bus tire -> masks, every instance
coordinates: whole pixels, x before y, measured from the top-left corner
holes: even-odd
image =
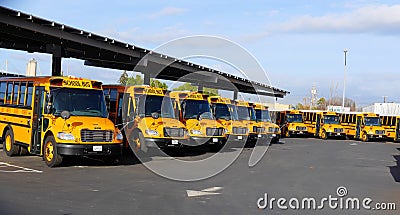
[[[6,133],[4,137],[3,148],[7,155],[8,156],[12,157],[13,156],[18,155],[19,151],[19,146],[15,145],[14,141],[14,137],[13,133],[9,128]]]
[[[63,158],[62,156],[58,154],[57,149],[56,143],[54,137],[50,135],[45,140],[44,146],[43,149],[43,156],[47,166],[51,167],[55,167],[59,166],[62,162]]]
[[[323,130],[321,136],[322,139],[326,140],[327,139],[327,135],[325,130]]]
[[[362,141],[364,142],[368,142],[369,140],[367,133],[364,132],[362,136]]]
[[[27,147],[21,146],[20,147],[19,155],[24,156],[24,155],[28,155],[29,154],[28,149]]]
[[[145,144],[145,139],[143,133],[139,131],[133,131],[135,132],[131,135],[132,139],[129,143],[130,143],[130,146],[133,152],[144,151],[142,152],[147,152],[147,146]]]

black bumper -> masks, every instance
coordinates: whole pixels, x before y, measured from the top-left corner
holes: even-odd
[[[221,145],[225,144],[227,139],[224,137],[191,137],[191,146],[209,145]]]
[[[61,155],[74,155],[78,156],[85,155],[102,155],[119,156],[121,153],[121,144],[57,144],[57,152]]]
[[[328,137],[334,138],[335,137],[342,137],[342,138],[346,136],[346,134],[344,133],[338,133],[332,132],[328,132],[326,133]]]
[[[163,148],[178,148],[189,144],[189,140],[181,139],[160,138],[159,138],[145,138],[145,143],[147,147],[157,147],[162,149]]]

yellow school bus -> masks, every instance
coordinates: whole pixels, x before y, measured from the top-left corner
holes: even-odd
[[[285,137],[300,136],[305,136],[308,134],[307,130],[307,126],[304,124],[303,119],[302,112],[298,110],[287,110],[283,111],[280,111],[277,115],[276,122],[281,128],[281,136]]]
[[[160,88],[145,85],[143,86],[103,85],[104,93],[109,99],[110,119],[119,126],[123,133],[125,138],[124,144],[125,148],[129,147],[135,151],[140,150],[147,151],[148,147],[157,147],[161,149],[181,147],[188,144],[189,137],[183,124],[177,119],[173,108],[173,104],[168,92]]]
[[[238,115],[239,122],[240,121],[247,126],[249,132],[249,136],[247,140],[247,143],[251,146],[255,144],[257,140],[264,141],[269,143],[270,140],[266,130],[267,130],[261,122],[257,122],[255,111],[253,105],[253,103],[245,101],[239,100],[237,100],[233,102],[236,106]]]
[[[320,138],[324,139],[331,138],[337,138],[346,139],[346,132],[345,128],[341,125],[340,120],[340,116],[336,112],[326,111],[309,111],[305,110],[303,113],[303,120],[307,127],[308,133]]]
[[[50,168],[61,164],[64,156],[99,155],[111,157],[120,155],[122,135],[114,125],[107,117],[106,105],[102,89],[102,83],[86,79],[69,77],[20,77],[16,78],[0,78],[0,129],[4,150],[8,156],[28,153],[43,156],[46,163]]]
[[[269,136],[270,134],[271,139],[271,143],[276,143],[279,141],[281,132],[279,126],[272,122],[271,117],[270,111],[269,111],[267,106],[261,104],[255,103],[257,104],[254,104],[255,113],[257,122],[258,122],[262,123],[263,127],[266,127],[266,131]]]
[[[382,140],[387,138],[386,131],[382,126],[381,121],[378,114],[371,113],[355,112],[351,112],[347,113],[341,113],[341,123],[346,130],[346,134],[351,138],[359,139],[366,142],[372,139],[377,140]]]
[[[177,115],[179,115],[179,119],[186,127],[189,133],[191,140],[191,145],[201,146],[209,146],[214,149],[218,149],[222,148],[225,143],[227,139],[226,134],[227,132],[223,125],[216,120],[213,115],[206,95],[204,95],[198,92],[176,91],[170,92],[170,96],[174,99],[174,107],[177,112]]]
[[[392,141],[397,142],[400,140],[400,116],[398,115],[381,115],[380,117],[382,125],[386,132],[387,136],[388,139]]]
[[[246,126],[242,122],[238,121],[237,111],[236,106],[232,105],[231,99],[218,96],[209,96],[208,99],[211,105],[212,112],[216,120],[223,125],[227,132],[227,137],[228,141],[235,141],[244,143],[247,139],[248,135],[248,130]]]

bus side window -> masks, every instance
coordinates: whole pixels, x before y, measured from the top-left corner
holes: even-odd
[[[12,104],[17,105],[18,103],[19,88],[19,84],[21,83],[18,82],[14,82],[13,97],[12,101],[13,100]]]
[[[114,112],[113,113],[117,111],[117,98],[118,94],[117,89],[110,89],[110,112]]]
[[[20,93],[18,105],[24,106],[22,105],[24,105],[26,90],[26,82],[21,82],[20,91]]]
[[[28,82],[27,91],[25,106],[30,107],[31,107],[32,103],[33,88],[33,84],[32,82]]]
[[[12,96],[13,82],[8,82],[6,94],[6,102],[4,103],[8,104],[12,104]]]
[[[6,93],[6,82],[0,82],[0,104],[4,104],[5,97]]]

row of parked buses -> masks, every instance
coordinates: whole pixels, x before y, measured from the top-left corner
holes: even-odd
[[[379,116],[378,114],[362,112],[346,112],[340,113],[328,111],[296,110],[289,110],[285,111],[271,111],[272,120],[282,127],[282,137],[290,137],[296,135],[309,136],[313,136],[325,139],[335,137],[345,139],[345,138],[358,139],[363,141],[376,140],[387,140],[398,141],[400,136],[400,116]]]
[[[280,128],[271,122],[270,114],[267,107],[245,101],[237,101],[217,96],[209,96],[196,92],[169,92],[159,88],[147,86],[138,86],[104,85],[100,82],[81,78],[67,77],[13,77],[11,78],[0,78],[0,132],[3,149],[8,156],[30,154],[42,156],[48,167],[54,167],[60,165],[66,156],[100,156],[108,160],[112,160],[120,155],[123,148],[146,151],[151,147],[157,147],[161,149],[181,147],[206,146],[213,149],[219,149],[225,145],[236,142],[252,145],[257,141],[268,145],[270,141],[277,142],[280,137]]]

